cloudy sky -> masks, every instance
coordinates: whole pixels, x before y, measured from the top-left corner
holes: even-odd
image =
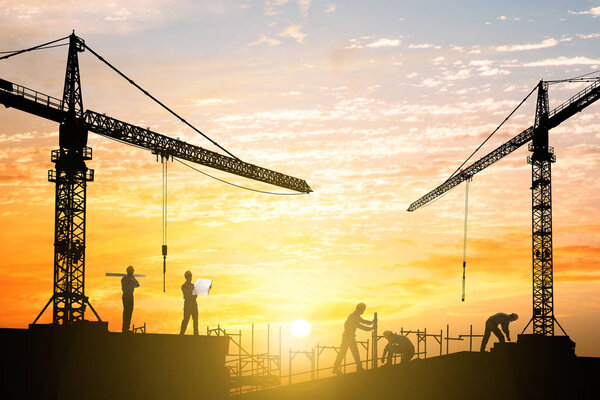
[[[476,176],[470,187],[467,286],[466,302],[461,302],[464,184],[436,202],[411,214],[405,211],[410,203],[445,180],[541,79],[552,80],[587,74],[600,68],[600,2],[596,1],[314,1],[308,0],[220,1],[123,0],[119,2],[31,1],[0,1],[0,51],[18,50],[69,35],[73,29],[93,49],[240,159],[308,180],[315,193],[303,196],[272,196],[234,188],[209,178],[176,162],[169,165],[169,201],[167,293],[162,293],[161,235],[161,167],[151,153],[90,134],[95,159],[87,163],[97,175],[88,188],[86,293],[111,330],[120,330],[121,300],[118,278],[104,278],[105,272],[122,272],[129,263],[146,276],[136,292],[135,324],[147,323],[151,332],[176,333],[181,319],[183,271],[216,280],[212,294],[199,300],[201,324],[246,330],[253,323],[286,329],[290,321],[303,317],[313,324],[313,334],[304,340],[284,338],[284,347],[307,348],[316,343],[338,344],[344,318],[359,300],[367,303],[366,317],[378,311],[381,329],[445,329],[448,323],[453,334],[481,331],[487,316],[500,311],[520,313],[512,334],[522,331],[531,314],[531,173],[524,147]],[[58,146],[57,125],[13,109],[1,109],[0,121],[0,240],[3,256],[0,268],[0,327],[27,327],[52,294],[54,186],[46,180],[51,150]],[[555,277],[555,310],[559,321],[576,342],[578,354],[599,356],[600,294],[600,105],[593,105],[550,132],[558,161],[553,166]],[[84,107],[214,150],[214,146],[166,113],[86,51],[80,55]],[[61,98],[67,47],[58,47],[0,61],[0,78]],[[535,101],[531,98],[477,155],[491,151],[533,123]],[[584,88],[584,84],[550,85],[550,103],[553,108]],[[276,188],[199,166],[201,170],[234,183],[261,190],[281,191]]]

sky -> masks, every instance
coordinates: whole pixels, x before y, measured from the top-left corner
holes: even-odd
[[[149,332],[178,333],[183,304],[180,287],[187,269],[196,277],[215,279],[211,295],[199,299],[200,325],[248,332],[252,322],[263,335],[268,323],[275,330],[282,326],[284,349],[339,344],[344,319],[359,301],[367,303],[366,319],[378,313],[380,330],[421,329],[438,332],[449,324],[451,335],[482,331],[487,317],[497,312],[516,312],[521,316],[511,327],[513,340],[531,317],[531,173],[526,145],[475,176],[469,188],[466,301],[461,302],[465,185],[459,186],[434,203],[409,214],[407,205],[444,181],[541,80],[558,80],[586,74],[600,69],[600,1],[342,1],[280,0],[252,1],[142,1],[98,2],[2,0],[0,4],[0,51],[19,50],[69,35],[74,29],[87,45],[240,159],[306,180],[315,192],[299,196],[278,196],[258,193],[226,185],[175,162],[168,164],[168,247],[166,293],[162,293],[161,166],[151,153],[90,134],[93,159],[86,164],[96,172],[87,192],[86,294],[111,331],[120,331],[122,306],[118,278],[105,277],[105,272],[123,272],[130,263],[145,276],[135,294],[134,325],[147,324]],[[51,151],[58,146],[58,125],[15,109],[0,109],[0,240],[3,258],[0,268],[0,327],[26,328],[52,295],[54,186],[47,181]],[[600,105],[594,104],[550,132],[557,159],[553,167],[553,196],[555,315],[576,344],[578,355],[600,356],[597,332],[600,327]],[[87,52],[79,54],[84,107],[216,151],[220,150],[172,117]],[[0,78],[61,98],[67,47],[59,47],[0,60]],[[532,96],[475,157],[483,156],[533,124],[536,101]],[[586,86],[580,83],[550,85],[550,108],[554,108]],[[221,179],[253,189],[289,194],[283,189],[197,166]],[[297,318],[309,320],[314,330],[306,339],[291,338],[286,327]],[[455,350],[465,349],[466,342],[451,343]],[[48,311],[40,322],[52,319]]]

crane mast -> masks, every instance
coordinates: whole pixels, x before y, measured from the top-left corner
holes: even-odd
[[[532,323],[533,335],[553,336],[555,322],[562,329],[554,315],[553,288],[552,210],[551,175],[551,166],[556,160],[553,149],[549,144],[549,131],[575,114],[600,99],[600,78],[572,79],[593,83],[553,110],[549,110],[548,89],[548,82],[540,81],[538,87],[535,121],[534,125],[526,129],[508,141],[475,162],[454,174],[443,183],[408,206],[408,211],[414,211],[436,199],[453,188],[527,143],[529,143],[528,150],[533,153],[526,159],[532,167],[532,282],[533,290],[532,317],[525,329]]]
[[[85,311],[88,305],[100,322],[100,317],[93,308],[85,292],[86,202],[86,185],[94,179],[94,171],[86,166],[85,162],[92,159],[92,149],[87,147],[88,131],[125,143],[149,150],[164,157],[175,157],[230,173],[302,193],[309,193],[313,191],[304,180],[261,167],[190,144],[107,116],[90,110],[84,110],[78,59],[78,54],[86,49],[84,41],[73,33],[69,38],[69,46],[63,96],[62,100],[16,84],[0,78],[0,103],[41,117],[59,123],[59,149],[51,151],[51,160],[55,166],[48,174],[48,180],[55,183],[54,281],[52,296],[35,320],[34,325],[51,303],[53,307],[52,325],[70,325],[84,320]]]
[[[527,159],[532,168],[532,278],[533,293],[532,316],[532,323],[533,333],[548,336],[554,336],[553,277],[552,221],[551,165],[556,161],[553,148],[549,146],[548,129],[549,104],[548,99],[548,84],[541,81],[538,85],[538,91],[534,132],[529,148],[532,153]]]
[[[49,171],[48,180],[55,183],[55,221],[53,294],[49,302],[53,303],[52,323],[58,325],[67,325],[83,320],[87,305],[93,310],[85,293],[85,277],[86,189],[87,183],[93,181],[94,171],[87,168],[85,161],[92,159],[92,151],[87,145],[87,130],[81,121],[83,113],[83,106],[78,59],[78,53],[84,50],[82,40],[73,34],[69,38],[69,47],[63,97],[63,104],[66,108],[66,115],[59,127],[59,149],[51,152],[51,159],[56,168]]]

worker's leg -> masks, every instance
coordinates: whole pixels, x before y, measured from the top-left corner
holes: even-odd
[[[504,335],[498,327],[499,326],[495,326],[492,330],[492,331],[498,339],[500,343],[504,343],[505,341]]]
[[[197,304],[194,304],[194,306],[192,312],[193,323],[194,335],[199,335],[198,322],[198,309]]]
[[[393,354],[391,347],[388,342],[384,350],[384,354],[387,354],[386,361],[386,365],[388,365],[388,366],[392,364]]]
[[[181,321],[180,335],[184,335],[187,328],[187,326],[189,319],[191,315],[191,311],[190,311],[188,306],[184,304],[184,309],[182,323]]]
[[[482,341],[480,350],[481,352],[485,351],[486,346],[490,336],[491,332],[493,328],[492,324],[491,324],[488,322],[490,321],[486,322],[484,335]]]
[[[348,347],[349,347],[355,361],[356,365],[357,371],[364,370],[364,369],[361,362],[356,340],[354,336],[353,336],[350,342]]]
[[[341,345],[335,361],[334,364],[333,368],[334,374],[336,371],[340,371],[340,367],[348,348],[348,341],[345,336],[343,336]]]
[[[122,332],[128,332],[131,321],[133,309],[133,295],[123,294],[122,298],[123,304],[123,317]]]
[[[414,348],[413,348],[405,351],[402,355],[402,364],[408,364],[414,356],[415,353]]]

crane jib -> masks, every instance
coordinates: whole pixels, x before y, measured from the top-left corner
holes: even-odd
[[[469,166],[462,170],[452,177],[414,202],[408,207],[407,211],[413,211],[429,203],[476,174],[531,140],[535,132],[533,127],[530,127]],[[549,112],[545,129],[551,129],[557,126],[578,112],[600,99],[600,80],[594,82],[560,105]]]

